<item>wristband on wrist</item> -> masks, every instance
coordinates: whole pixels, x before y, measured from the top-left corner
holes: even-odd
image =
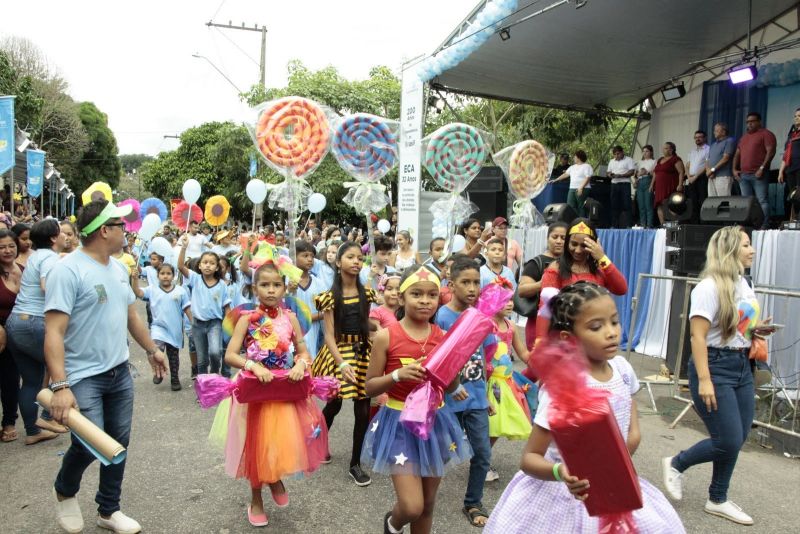
[[[340,371],[346,366],[350,366],[350,364],[348,362],[344,361],[338,366],[338,368]]]
[[[605,269],[609,267],[612,263],[610,259],[609,259],[607,255],[605,255],[599,260],[598,261],[598,265],[601,269]]]
[[[553,464],[553,470],[552,468],[553,475],[556,481],[561,482],[563,481],[560,475],[559,471],[561,464],[562,466],[561,462],[560,462]]]
[[[249,371],[250,371],[255,364],[256,363],[252,360],[247,359],[243,367],[244,370]]]
[[[391,376],[392,380],[396,383],[400,381],[401,380],[399,374],[399,369],[395,369],[391,374]]]
[[[62,380],[64,381],[60,381],[54,382],[49,385],[49,389],[53,392],[56,392],[62,389],[66,389],[70,388],[70,383],[66,380]]]

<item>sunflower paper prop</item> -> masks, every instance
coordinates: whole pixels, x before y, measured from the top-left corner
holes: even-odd
[[[230,205],[227,199],[221,195],[215,195],[208,199],[205,205],[205,218],[208,223],[213,226],[221,226],[226,222],[229,216],[230,209]]]
[[[199,206],[195,204],[189,205],[186,201],[182,201],[173,209],[172,216],[172,220],[179,228],[184,230],[188,228],[189,218],[190,216],[192,221],[199,223],[203,220],[203,213]],[[190,211],[190,206],[191,208],[191,214]]]
[[[112,191],[110,187],[107,183],[98,181],[89,186],[82,194],[82,203],[84,206],[95,200],[102,200],[104,199],[110,202],[112,201]]]
[[[120,206],[131,205],[133,209],[129,215],[123,218],[125,225],[125,230],[128,232],[137,232],[141,229],[142,222],[140,214],[141,210],[140,203],[135,199],[130,198],[123,201],[118,204]]]
[[[162,223],[167,220],[167,208],[163,201],[153,196],[142,201],[140,208],[140,216],[142,219],[147,215],[153,213],[157,214],[161,220]]]

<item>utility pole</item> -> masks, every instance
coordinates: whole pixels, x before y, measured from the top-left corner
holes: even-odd
[[[228,24],[221,24],[210,21],[205,24],[209,27],[213,27],[236,30],[252,31],[261,33],[261,45],[260,70],[260,83],[263,89],[265,86],[265,76],[266,68],[265,70],[266,50],[266,35],[267,31],[265,26],[263,25],[259,28],[258,24],[254,24],[252,28],[247,26],[243,23],[239,26],[233,26],[230,20]]]

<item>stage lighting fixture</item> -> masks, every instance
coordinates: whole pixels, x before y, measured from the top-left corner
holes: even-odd
[[[500,30],[499,34],[502,41],[506,41],[510,39],[511,38],[510,29],[511,28],[504,28]]]
[[[665,88],[661,91],[663,99],[667,102],[679,99],[686,95],[686,91],[683,83],[681,82],[680,84],[676,84]]]
[[[441,113],[445,107],[445,103],[444,99],[440,96],[438,97],[434,95],[430,95],[428,99],[428,106],[435,109],[437,113]]]
[[[16,134],[16,140],[17,150],[20,152],[24,152],[32,142],[27,133],[23,131],[18,131]]]
[[[789,194],[787,199],[790,204],[796,208],[794,209],[800,209],[800,187],[795,187]]]
[[[684,194],[680,192],[676,192],[671,194],[668,200],[668,209],[677,215],[681,215],[686,211],[687,207],[687,200]]]
[[[728,73],[729,78],[732,84],[739,84],[754,80],[757,76],[757,70],[754,64],[751,65],[737,66],[729,70]]]

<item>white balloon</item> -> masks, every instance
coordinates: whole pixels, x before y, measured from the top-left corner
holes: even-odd
[[[140,239],[146,242],[150,241],[158,230],[161,225],[161,219],[157,213],[150,213],[145,216],[138,234]]]
[[[192,204],[196,204],[200,197],[201,193],[201,185],[197,180],[193,179],[189,179],[183,184],[182,189],[183,196],[187,203]]]
[[[251,179],[246,186],[246,193],[250,201],[256,204],[260,204],[265,200],[267,193],[267,185],[263,180],[257,179]]]
[[[165,258],[169,257],[172,252],[172,247],[169,242],[165,238],[161,237],[157,237],[152,240],[149,248],[150,252],[154,252],[159,255]]]
[[[464,249],[466,242],[465,237],[461,235],[457,235],[453,237],[452,245],[452,249],[453,253],[457,253]]]
[[[319,213],[325,208],[326,204],[326,197],[319,193],[314,193],[309,196],[307,206],[308,204],[308,210],[313,214]]]
[[[377,226],[378,230],[382,233],[385,234],[390,231],[391,227],[391,223],[387,220],[386,219],[382,219],[378,221]]]

